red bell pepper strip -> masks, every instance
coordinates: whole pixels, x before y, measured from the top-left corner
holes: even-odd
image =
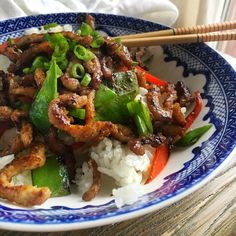
[[[3,52],[8,45],[9,47],[9,43],[10,42],[6,41],[0,45],[0,54],[3,53]],[[19,41],[19,38],[16,38],[12,40],[14,41],[12,42],[17,43],[15,42]]]
[[[183,129],[183,131],[184,131],[188,130],[193,123],[196,119],[201,111],[203,106],[203,101],[202,99],[199,91],[196,91],[195,94],[195,106],[193,110],[186,118],[186,123]]]
[[[152,161],[149,176],[145,184],[149,183],[157,177],[157,176],[163,169],[167,163],[168,161],[170,152],[169,147],[170,146],[165,143],[162,144],[156,148]]]
[[[162,80],[157,77],[152,75],[142,68],[138,66],[134,67],[139,71],[143,72],[145,73],[146,81],[156,85],[159,86],[167,86],[168,84],[167,82]]]
[[[8,42],[7,41],[5,42],[4,43],[0,45],[0,53],[2,53],[8,45]]]

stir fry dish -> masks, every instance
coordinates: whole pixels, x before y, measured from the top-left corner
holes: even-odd
[[[38,31],[34,29],[22,36],[14,39],[10,38],[0,46],[0,53],[9,59],[10,63],[7,71],[0,71],[0,138],[8,142],[0,142],[0,158],[13,154],[14,158],[0,170],[0,198],[26,207],[43,204],[50,197],[70,195],[70,185],[76,184],[84,201],[90,201],[95,197],[102,185],[101,175],[105,174],[113,178],[119,188],[113,190],[112,194],[116,197],[122,196],[126,193],[152,181],[164,167],[167,162],[173,145],[183,147],[193,145],[212,125],[207,125],[194,130],[188,131],[201,110],[203,104],[199,91],[192,94],[182,81],[172,84],[158,78],[147,71],[141,56],[146,53],[144,48],[129,49],[122,45],[119,39],[101,35],[95,28],[95,23],[92,15],[87,15],[85,20],[74,32],[71,26],[64,27],[54,23],[41,27]],[[32,185],[20,184],[14,184],[14,177],[26,171],[30,171]],[[129,200],[121,202],[117,202],[118,206],[129,204]],[[191,111],[189,106],[195,106]]]

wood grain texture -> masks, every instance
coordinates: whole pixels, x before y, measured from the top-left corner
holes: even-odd
[[[20,232],[0,231],[0,235],[9,236],[20,236],[24,235],[31,236],[81,236],[108,236],[112,235],[116,236],[151,235],[159,236],[157,235],[170,236],[174,235],[189,236],[213,235],[220,236],[225,236],[232,235],[236,222],[236,158],[232,158],[229,164],[217,176],[204,186],[195,192],[176,203],[170,206],[150,214],[131,220],[120,223],[85,230],[54,233],[26,233]]]

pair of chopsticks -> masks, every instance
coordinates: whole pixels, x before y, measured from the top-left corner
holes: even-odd
[[[230,21],[226,22],[204,25],[200,25],[192,27],[186,27],[176,28],[158,31],[128,35],[120,36],[121,42],[128,47],[136,47],[149,46],[169,44],[191,43],[208,42],[213,41],[236,40],[236,32],[228,32],[230,31],[223,32],[221,31],[236,29],[236,21]]]

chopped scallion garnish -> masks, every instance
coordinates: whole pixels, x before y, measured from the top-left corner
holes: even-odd
[[[94,54],[92,52],[81,45],[77,45],[76,47],[75,45],[74,52],[74,53],[77,58],[86,62],[94,58]]]
[[[71,74],[74,78],[81,79],[82,79],[85,74],[85,70],[83,66],[82,65],[78,63],[74,63],[71,68]]]
[[[84,86],[88,86],[91,80],[91,78],[90,74],[86,73],[85,74],[81,82],[81,85]]]

